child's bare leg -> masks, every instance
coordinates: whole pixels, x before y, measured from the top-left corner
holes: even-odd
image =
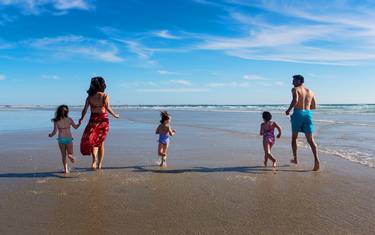
[[[269,157],[273,163],[272,166],[274,168],[276,168],[276,160],[272,154],[271,152],[273,145],[274,144],[270,144],[269,147]]]
[[[62,157],[62,161],[64,169],[64,173],[69,173],[69,171],[67,163],[66,154],[67,154],[66,145],[60,144],[59,143],[59,148],[61,152]]]
[[[166,167],[167,166],[167,162],[168,148],[168,144],[164,146],[164,151],[163,149],[164,154],[163,159],[164,159],[164,163],[163,166]]]
[[[163,166],[165,166],[166,158],[166,151],[167,145],[163,144],[159,144],[159,156],[161,156],[161,160],[160,164],[161,168]]]
[[[75,160],[73,156],[73,144],[71,143],[72,144],[68,144],[67,147],[67,155],[70,161],[73,163],[75,162]]]
[[[98,168],[101,169],[103,164],[104,157],[105,151],[104,143],[101,143],[103,144],[99,147],[98,152],[98,160],[99,158]]]
[[[93,147],[92,152],[92,169],[94,169],[94,171],[97,167],[97,159],[98,149],[97,147]]]
[[[264,165],[266,168],[268,160],[268,156],[267,153],[269,152],[268,148],[269,150],[268,145],[270,145],[266,142],[268,141],[263,140],[263,147],[265,155],[264,156]]]

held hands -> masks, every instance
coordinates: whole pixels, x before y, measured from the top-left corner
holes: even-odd
[[[290,109],[289,109],[285,112],[285,113],[288,117],[290,113]]]

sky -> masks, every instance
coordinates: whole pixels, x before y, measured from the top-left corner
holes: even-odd
[[[280,104],[291,102],[291,82],[293,74],[302,74],[305,78],[305,84],[315,92],[319,103],[375,103],[375,1],[351,0],[314,1],[244,0],[129,0],[0,0],[0,104],[29,105],[84,104],[91,76],[105,77],[112,104]]]

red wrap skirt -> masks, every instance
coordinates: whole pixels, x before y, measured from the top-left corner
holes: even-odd
[[[81,140],[80,146],[80,150],[82,155],[91,155],[92,151],[94,147],[100,147],[105,140],[107,136],[109,129],[109,121],[107,112],[105,113],[91,113],[90,119],[89,122],[86,127]]]

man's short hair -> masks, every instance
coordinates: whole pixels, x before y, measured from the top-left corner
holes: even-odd
[[[294,74],[293,79],[302,82],[300,83],[304,83],[304,77],[301,75],[295,75]]]

